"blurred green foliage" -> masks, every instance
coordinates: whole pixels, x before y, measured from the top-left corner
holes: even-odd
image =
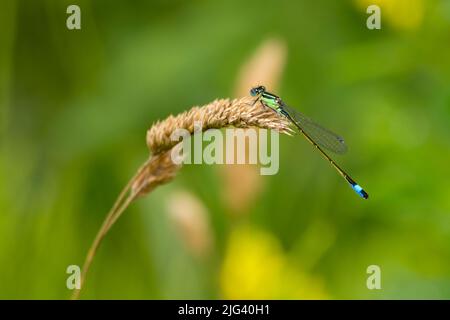
[[[6,1],[0,12],[0,105],[1,109],[0,184],[0,298],[68,298],[66,267],[71,264],[82,264],[86,251],[120,189],[148,155],[144,133],[154,121],[221,97],[231,97],[239,68],[261,42],[273,35],[287,42],[288,58],[279,93],[284,100],[343,135],[350,147],[348,156],[336,159],[371,193],[369,201],[360,200],[307,143],[298,138],[281,137],[280,170],[276,176],[264,177],[264,190],[244,217],[230,215],[222,196],[223,183],[218,166],[184,166],[177,179],[134,204],[106,237],[89,275],[82,298],[209,298],[232,297],[234,290],[226,270],[239,270],[242,254],[232,255],[238,227],[238,239],[250,239],[247,248],[262,248],[251,255],[266,272],[262,273],[282,298],[450,298],[450,186],[449,182],[450,138],[450,7],[447,1],[418,1],[421,20],[408,24],[396,23],[396,14],[382,16],[382,30],[367,30],[364,1],[202,1],[76,1],[82,12],[82,30],[70,31],[65,27],[66,7],[74,1]],[[207,260],[193,257],[167,215],[167,202],[172,192],[186,189],[201,200],[208,212],[214,240],[213,252]],[[373,263],[382,269],[382,291],[366,289],[366,268]],[[271,269],[289,279],[273,285]],[[254,290],[267,290],[265,281],[259,281]],[[283,288],[293,276],[296,288]],[[281,261],[289,267],[279,267],[274,261]]]

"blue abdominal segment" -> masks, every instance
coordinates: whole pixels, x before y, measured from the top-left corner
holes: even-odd
[[[357,184],[351,184],[351,186],[355,192],[359,194],[362,198],[366,199],[368,198],[368,194],[362,189],[362,187]]]

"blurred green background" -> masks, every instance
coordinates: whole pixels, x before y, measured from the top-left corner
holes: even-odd
[[[446,1],[405,0],[291,1],[104,1],[5,1],[0,12],[0,104],[1,108],[0,185],[0,298],[67,299],[72,292],[66,288],[67,265],[82,265],[87,250],[118,192],[148,155],[144,134],[154,121],[222,97],[234,97],[239,71],[261,44],[273,37],[286,44],[286,64],[276,92],[287,102],[344,136],[350,148],[346,157],[335,157],[370,193],[370,200],[362,201],[304,139],[281,136],[280,171],[276,176],[253,177],[243,184],[224,166],[193,165],[183,167],[176,179],[133,204],[105,238],[91,269],[81,298],[193,299],[208,298],[364,299],[450,298],[450,125],[450,3]],[[366,29],[366,7],[373,2],[382,7],[382,30]],[[69,4],[80,5],[82,30],[66,29],[66,9]],[[367,290],[367,267],[374,264],[380,266],[382,290]],[[234,183],[248,194],[248,200],[235,200]]]

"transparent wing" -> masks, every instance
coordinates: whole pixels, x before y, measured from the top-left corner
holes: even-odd
[[[283,107],[290,116],[291,116],[298,126],[302,128],[308,136],[320,146],[324,148],[337,154],[344,154],[347,150],[347,146],[345,143],[344,139],[340,136],[314,122],[314,121],[297,111],[284,104],[283,103]]]

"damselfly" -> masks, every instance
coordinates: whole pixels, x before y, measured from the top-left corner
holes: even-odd
[[[319,125],[299,112],[292,109],[285,104],[279,97],[274,94],[267,92],[264,86],[259,86],[251,89],[250,94],[255,97],[265,106],[272,109],[288,119],[295,125],[303,136],[324,156],[345,180],[349,183],[353,190],[363,198],[367,199],[368,195],[345,171],[338,166],[336,162],[327,155],[323,149],[326,149],[338,154],[343,154],[348,150],[343,138],[329,130]]]

